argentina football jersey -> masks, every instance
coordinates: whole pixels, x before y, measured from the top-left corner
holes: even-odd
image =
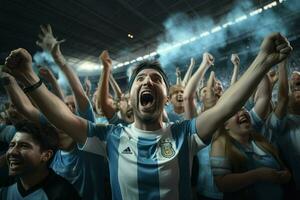
[[[102,155],[107,157],[109,161],[111,184],[112,187],[113,199],[175,199],[189,199],[190,191],[190,176],[193,156],[205,145],[198,136],[196,129],[196,119],[176,123],[164,124],[163,128],[156,131],[146,131],[138,129],[132,124],[128,126],[118,125],[107,125],[109,126],[97,125],[89,122],[88,135],[86,142],[81,148],[82,150]]]

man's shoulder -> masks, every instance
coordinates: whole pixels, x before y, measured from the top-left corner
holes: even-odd
[[[50,173],[48,178],[47,179],[46,183],[43,187],[44,190],[48,197],[60,197],[61,199],[64,197],[68,198],[70,195],[75,199],[79,199],[79,195],[77,191],[73,186],[72,184],[62,177],[58,175],[52,170],[50,170]]]
[[[10,194],[16,194],[18,193],[17,184],[16,182],[11,182],[11,183],[3,185],[0,186],[0,199],[6,199],[10,196],[12,195]]]
[[[170,127],[172,128],[177,127],[175,128],[185,127],[189,126],[193,121],[195,119],[190,119],[192,120],[184,120],[180,121],[170,122]]]
[[[122,128],[126,127],[126,125],[120,124],[114,125],[116,124],[104,124],[89,122],[88,125],[88,137],[98,136],[98,137],[102,138],[107,136],[107,134],[114,133],[115,133],[119,132]]]

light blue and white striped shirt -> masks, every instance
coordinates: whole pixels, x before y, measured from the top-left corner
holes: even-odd
[[[191,184],[190,178],[192,162],[193,157],[201,148],[205,146],[197,134],[196,123],[196,119],[176,123],[164,124],[162,129],[155,131],[145,131],[138,129],[132,124],[127,126],[121,125],[99,125],[89,122],[88,126],[88,137],[85,144],[81,148],[83,150],[102,155],[107,157],[109,161],[111,183],[113,199],[137,200],[156,199],[190,199],[190,193]]]

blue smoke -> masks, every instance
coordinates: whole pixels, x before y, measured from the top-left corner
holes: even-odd
[[[59,86],[61,87],[65,94],[68,94],[70,91],[70,87],[68,81],[61,70],[59,68],[54,61],[51,55],[47,52],[36,52],[33,57],[33,65],[36,71],[38,72],[38,66],[45,66],[49,68],[58,78],[57,79]]]
[[[246,64],[242,62],[253,58],[253,54],[257,52],[264,37],[273,32],[279,32],[286,36],[290,33],[289,25],[285,24],[283,18],[285,12],[299,12],[300,2],[294,3],[289,1],[281,3],[277,2],[277,7],[264,10],[263,8],[261,13],[256,15],[250,16],[249,13],[259,8],[251,2],[253,1],[239,1],[239,3],[234,6],[228,14],[222,17],[222,19],[215,21],[208,16],[199,18],[192,18],[182,13],[178,13],[173,15],[165,21],[164,26],[165,30],[165,34],[158,39],[159,44],[156,50],[160,55],[159,60],[172,81],[174,84],[175,76],[175,70],[178,60],[186,62],[187,65],[190,57],[196,58],[196,69],[202,59],[202,55],[205,51],[212,52],[216,59],[216,64],[220,58],[230,60],[231,52],[224,52],[224,49],[218,50],[221,48],[232,42],[237,41],[243,38],[249,38],[250,42],[246,44],[241,44],[241,49],[237,50],[240,56],[242,54],[241,65]],[[182,41],[182,45],[174,46],[174,44]],[[193,40],[193,37],[195,40],[184,45],[186,41]],[[202,34],[207,36],[197,39]],[[227,27],[221,26],[227,23]],[[216,76],[220,76],[218,72]]]

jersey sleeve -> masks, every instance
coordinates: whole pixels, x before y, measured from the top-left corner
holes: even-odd
[[[210,159],[211,167],[213,176],[224,176],[224,175],[232,173],[231,165],[230,164],[229,160],[224,157],[218,156],[211,156]]]
[[[286,117],[282,118],[284,119],[279,119],[274,112],[272,112],[269,117],[267,122],[267,126],[271,129],[273,130],[277,130],[279,133],[283,131],[285,125],[287,120],[286,121]]]
[[[112,118],[111,117],[108,121],[109,124],[116,124],[114,125],[121,124],[125,124],[123,125],[129,124],[123,120],[119,117],[117,112],[115,112]]]
[[[256,113],[254,108],[252,108],[250,112],[249,112],[251,120],[251,123],[253,127],[256,132],[261,133],[262,131],[262,127],[263,129],[264,122],[257,113]]]
[[[78,148],[81,150],[85,151],[99,155],[103,156],[107,156],[106,147],[108,135],[112,132],[113,132],[115,126],[113,125],[96,124],[89,121],[88,122],[88,129],[87,138],[84,144],[82,145],[78,144]]]
[[[286,117],[282,118],[284,119],[279,119],[273,111],[269,116],[266,122],[265,129],[265,135],[264,135],[270,143],[276,144],[277,141],[280,134],[284,132],[284,128],[286,123]]]
[[[199,150],[206,146],[205,144],[198,135],[196,125],[196,118],[195,118],[191,120],[186,120],[181,122],[177,122],[173,124],[172,128],[173,138],[174,136],[177,141],[183,141],[187,140],[187,145],[188,143],[189,150],[192,156],[196,155]]]
[[[87,120],[92,122],[96,122],[95,114],[94,113],[93,108],[90,101],[89,100],[86,110],[82,111],[79,108],[77,111],[78,115],[83,118]]]

